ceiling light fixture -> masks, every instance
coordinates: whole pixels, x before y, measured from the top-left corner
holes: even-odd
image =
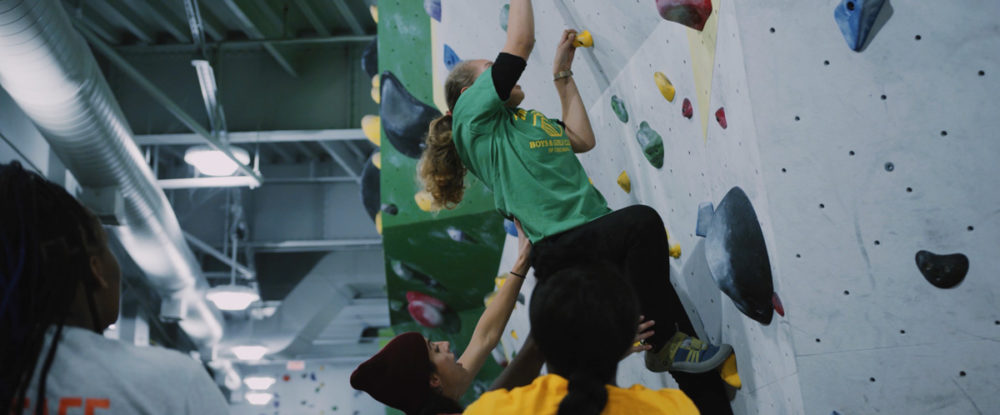
[[[253,303],[260,300],[259,294],[253,289],[249,287],[232,284],[227,284],[214,287],[208,290],[206,297],[221,310],[228,311],[239,311],[247,309]]]
[[[246,401],[253,405],[265,405],[269,403],[273,398],[273,394],[269,393],[259,392],[249,392],[245,394]]]
[[[226,154],[221,151],[215,150],[208,146],[194,146],[186,150],[184,157],[185,162],[193,166],[203,174],[211,176],[232,176],[238,169],[238,165],[231,160]],[[233,146],[229,148],[235,158],[245,165],[250,162],[249,152],[241,148]]]
[[[267,347],[256,345],[245,345],[243,346],[235,346],[231,348],[231,352],[240,360],[247,361],[259,361],[267,352]]]
[[[266,390],[270,388],[276,381],[276,379],[272,377],[262,376],[252,376],[244,379],[244,383],[246,384],[249,389],[256,390]]]

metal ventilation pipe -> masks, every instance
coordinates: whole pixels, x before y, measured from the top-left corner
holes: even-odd
[[[196,260],[186,243],[175,215],[163,192],[155,184],[155,178],[141,154],[123,114],[86,43],[73,27],[69,17],[58,0],[0,0],[0,84],[29,116],[48,141],[52,149],[83,186],[91,189],[113,187],[121,194],[124,208],[115,232],[130,255],[162,295],[166,309],[172,309],[181,319],[180,325],[202,349],[213,347],[222,338],[221,314],[206,302],[203,291],[207,285]]]

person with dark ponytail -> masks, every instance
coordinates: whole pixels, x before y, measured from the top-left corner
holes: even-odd
[[[519,108],[526,92],[517,84],[535,44],[532,0],[511,0],[506,41],[497,59],[464,61],[454,68],[444,84],[448,113],[431,123],[417,173],[437,209],[452,209],[463,200],[466,173],[471,172],[493,192],[495,209],[504,217],[517,217],[534,246],[531,262],[539,282],[585,258],[598,258],[613,264],[636,291],[642,313],[658,325],[645,358],[647,369],[657,372],[669,371],[680,386],[704,412],[716,414],[731,413],[722,380],[715,370],[733,353],[731,345],[716,345],[694,338],[695,330],[669,280],[668,241],[662,219],[654,208],[637,204],[612,212],[602,194],[591,184],[576,154],[591,151],[597,144],[582,98],[573,78],[572,65],[576,51],[574,30],[563,31],[556,50],[552,69],[554,85],[562,106],[562,120],[550,119],[538,111]]]
[[[549,374],[536,379],[529,385],[508,390],[502,389],[485,393],[463,413],[470,415],[489,414],[579,415],[616,414],[674,414],[683,415],[699,413],[691,400],[681,391],[673,389],[650,390],[638,384],[626,389],[614,386],[619,360],[627,353],[640,320],[638,300],[629,284],[624,283],[615,266],[598,263],[577,265],[557,271],[547,281],[536,287],[531,297],[529,315],[533,337],[544,358]]]
[[[121,275],[118,263],[108,246],[108,237],[95,215],[59,186],[13,162],[0,165],[0,414],[32,414],[65,413],[73,408],[89,414],[215,414],[228,413],[228,407],[216,385],[196,361],[179,353],[152,347],[139,348],[106,338],[100,334],[118,318]]]

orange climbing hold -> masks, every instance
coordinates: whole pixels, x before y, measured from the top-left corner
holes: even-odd
[[[578,34],[576,39],[574,42],[574,47],[581,47],[588,48],[593,47],[594,43],[593,38],[591,34],[588,30],[584,30]]]

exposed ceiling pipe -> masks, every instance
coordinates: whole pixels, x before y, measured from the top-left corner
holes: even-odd
[[[33,121],[48,141],[51,148],[85,188],[115,187],[122,197],[125,207],[116,232],[123,245],[164,299],[164,304],[177,310],[181,326],[199,346],[211,349],[222,337],[221,315],[204,299],[203,289],[207,286],[199,265],[186,243],[175,215],[163,192],[155,184],[155,178],[135,143],[130,129],[88,46],[74,28],[69,17],[58,0],[0,0],[0,84]]]
[[[352,303],[353,293],[344,287],[353,284],[384,284],[384,259],[381,249],[361,252],[333,252],[323,257],[283,300],[275,315],[260,321],[230,321],[228,334],[219,348],[250,344],[268,347],[269,359],[278,360],[297,358],[304,355],[313,356],[314,342],[343,309]],[[361,333],[355,334],[359,342]]]

